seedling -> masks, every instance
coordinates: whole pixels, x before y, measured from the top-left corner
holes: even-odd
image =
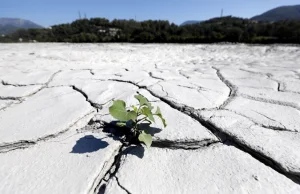
[[[112,106],[109,107],[109,111],[112,117],[113,117],[119,121],[115,124],[121,128],[129,128],[134,137],[137,138],[140,143],[144,143],[148,148],[152,145],[152,136],[146,131],[145,125],[149,127],[155,120],[154,116],[158,117],[162,122],[164,127],[168,126],[167,125],[165,120],[163,117],[159,107],[157,107],[156,111],[152,112],[154,108],[145,96],[139,94],[139,95],[134,96],[140,103],[136,106],[126,107],[126,103],[121,100],[115,100]]]

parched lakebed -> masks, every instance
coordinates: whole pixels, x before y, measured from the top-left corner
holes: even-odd
[[[82,44],[33,43],[29,44],[0,44],[0,194],[78,193],[87,194],[112,193],[152,194],[179,193],[300,193],[300,48],[295,46],[202,45],[144,44]],[[159,106],[168,124],[165,129],[160,122],[154,124],[155,129],[164,129],[154,135],[152,148],[148,149],[142,147],[125,145],[117,138],[108,133],[104,132],[100,123],[115,120],[109,115],[108,108],[114,99],[124,100],[128,104],[135,104],[134,96],[138,93],[146,96],[154,106]]]

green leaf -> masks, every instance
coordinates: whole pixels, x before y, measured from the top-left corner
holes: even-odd
[[[167,126],[165,119],[163,117],[159,107],[157,107],[157,109],[154,115],[158,116],[161,120],[164,126],[164,127],[168,127]]]
[[[140,134],[138,138],[140,142],[143,142],[148,148],[151,147],[152,141],[152,136],[148,134],[143,131],[142,132],[141,134]]]
[[[112,116],[116,119],[126,122],[126,121],[131,120],[135,121],[137,117],[137,113],[133,111],[127,111],[126,108],[126,103],[124,101],[120,100],[115,100],[117,101],[114,101],[112,106],[108,108],[111,115]]]
[[[134,111],[135,112],[137,113],[138,112],[138,108],[137,107],[132,105],[131,107]]]
[[[121,127],[125,127],[126,125],[126,123],[122,122],[118,122],[117,121],[116,126]]]
[[[155,122],[155,120],[151,111],[148,107],[144,107],[141,109],[141,113],[147,117],[150,119],[148,120],[152,120],[150,121]]]
[[[145,96],[138,94],[140,95],[136,95],[135,98],[139,101],[140,105],[140,106],[147,105],[145,106],[149,107],[150,110],[154,109],[153,108],[151,104],[148,100],[148,99],[144,97]]]

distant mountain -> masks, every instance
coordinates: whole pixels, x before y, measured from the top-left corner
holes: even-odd
[[[291,20],[300,20],[300,5],[297,5],[293,6],[282,6],[268,11],[260,15],[256,16],[253,17],[252,20],[263,21],[272,21]]]
[[[184,22],[179,26],[182,26],[187,25],[200,23],[203,21],[189,20]]]
[[[19,29],[39,28],[43,28],[43,27],[31,21],[22,19],[14,18],[0,18],[0,35],[3,34],[5,35],[8,34],[12,33]]]

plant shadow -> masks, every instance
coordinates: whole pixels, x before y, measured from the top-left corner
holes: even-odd
[[[111,137],[122,142],[124,145],[128,146],[124,151],[124,153],[130,155],[134,155],[141,159],[144,157],[145,148],[143,147],[138,139],[138,137],[134,135],[131,128],[125,127],[119,127],[115,124],[119,121],[113,121],[109,123],[105,123],[103,127],[103,132],[108,133],[109,133]],[[144,131],[152,136],[153,136],[157,133],[163,131],[159,128],[149,126],[149,124],[141,123],[140,126]]]
[[[132,147],[127,147],[124,151],[125,154],[128,155],[132,155],[137,157],[141,159],[144,157],[145,149],[143,146],[130,146]]]
[[[105,123],[103,127],[103,132],[108,133],[112,135],[116,138],[127,137],[131,135],[131,129],[126,127],[119,127],[115,124],[119,122],[120,121],[113,121],[109,123]],[[162,130],[159,128],[149,126],[149,124],[143,123],[140,124],[140,126],[144,131],[152,136],[153,136],[157,133],[161,132]]]
[[[90,153],[98,151],[98,150],[106,148],[109,144],[105,141],[102,140],[105,138],[99,139],[97,138],[92,135],[87,135],[83,137],[82,137],[78,140],[77,140],[75,145],[73,147],[71,152],[69,153],[81,154]]]
[[[144,131],[152,136],[153,136],[157,133],[159,133],[163,130],[162,129],[154,127],[149,126],[149,124],[142,123],[141,125],[140,123],[141,128],[145,130]]]

